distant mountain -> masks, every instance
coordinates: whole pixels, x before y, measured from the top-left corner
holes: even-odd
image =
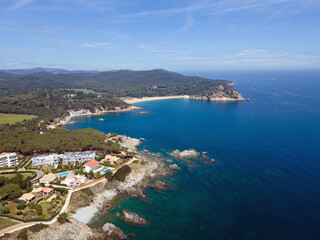
[[[96,72],[98,71],[93,71],[75,70],[71,70],[71,71],[63,69],[47,68],[35,67],[37,68],[25,69],[16,69],[4,70],[0,70],[0,72],[4,73],[8,73],[20,75],[32,74],[41,73],[61,74],[78,73],[89,73]]]
[[[50,69],[36,68],[27,70],[7,70],[0,72],[0,90],[19,90],[52,89],[87,89],[99,92],[103,92],[116,97],[136,97],[155,96],[178,95],[190,95],[195,96],[200,99],[207,99],[207,96],[211,96],[229,98],[239,100],[241,96],[238,92],[234,90],[229,81],[221,80],[214,80],[200,77],[190,76],[186,76],[174,72],[170,72],[162,69],[158,69],[143,71],[122,70],[101,72],[87,71],[69,71],[61,69]]]

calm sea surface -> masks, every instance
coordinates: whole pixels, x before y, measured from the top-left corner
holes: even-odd
[[[79,123],[67,125],[66,128],[75,129],[91,127],[107,133],[112,132],[146,139],[141,147],[152,151],[165,153],[175,149],[195,148],[199,151],[207,151],[208,155],[216,159],[216,164],[192,168],[183,163],[177,162],[183,169],[170,180],[175,189],[164,193],[158,193],[148,189],[150,203],[144,203],[137,198],[124,197],[118,201],[117,205],[142,215],[153,224],[147,227],[132,226],[124,223],[113,215],[118,209],[98,218],[94,225],[99,227],[109,220],[127,233],[135,233],[138,239],[214,239],[218,240],[237,239],[291,239],[320,239],[320,71],[263,72],[199,73],[194,75],[231,80],[236,83],[235,88],[252,101],[232,103],[211,103],[193,100],[176,99],[139,103],[135,105],[143,107],[151,113],[144,115],[134,112],[104,115],[105,122],[98,121],[101,116],[75,118]]]

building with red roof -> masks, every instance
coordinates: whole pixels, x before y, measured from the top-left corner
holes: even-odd
[[[100,168],[100,165],[98,161],[93,159],[93,160],[90,161],[85,164],[84,163],[85,168],[85,172],[89,173],[90,171],[94,171]]]

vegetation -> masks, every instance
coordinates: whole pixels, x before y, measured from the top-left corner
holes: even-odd
[[[116,179],[120,181],[124,181],[127,175],[131,172],[131,168],[127,165],[124,166],[117,170],[115,174],[112,176]]]
[[[37,90],[33,91],[18,91],[0,92],[0,113],[13,114],[27,114],[36,115],[40,118],[45,120],[46,123],[52,123],[57,118],[69,115],[68,110],[77,110],[84,109],[94,111],[97,109],[104,110],[104,109],[113,110],[117,107],[124,108],[128,107],[128,104],[119,99],[113,98],[107,95],[85,94],[82,92],[78,92],[71,90]],[[24,122],[28,122],[27,118]]]
[[[37,232],[38,232],[44,229],[49,227],[49,225],[43,224],[38,224],[34,225],[28,228],[28,230],[29,230],[34,233]]]
[[[98,130],[90,129],[82,129],[73,131],[65,129],[51,129],[40,134],[36,131],[28,130],[23,126],[4,126],[2,129],[0,126],[0,152],[17,152],[27,156],[36,153],[45,153],[54,152],[61,153],[73,151],[99,150],[108,153],[118,153],[120,149],[120,145],[109,141],[105,142],[106,135]]]
[[[27,229],[22,229],[19,233],[17,237],[19,238],[17,239],[24,240],[28,240],[28,234]]]
[[[26,120],[30,120],[37,117],[35,115],[31,115],[15,114],[4,114],[0,113],[0,124],[13,124],[17,122],[21,122]]]
[[[226,91],[233,89],[227,81],[219,80],[214,80],[198,77],[190,77],[160,69],[148,71],[136,71],[124,70],[109,72],[94,72],[72,73],[55,74],[51,73],[37,73],[27,74],[30,72],[22,72],[23,75],[19,74],[0,73],[0,90],[20,90],[25,89],[29,90],[40,89],[83,89],[92,90],[96,92],[104,92],[117,97],[124,97],[128,96],[133,97],[154,96],[175,95],[180,95],[184,94],[193,95],[197,95],[209,89],[218,90],[219,85],[223,85]]]
[[[68,214],[66,213],[61,213],[58,217],[57,219],[59,223],[65,223],[69,221],[68,218]]]
[[[15,221],[5,218],[0,218],[0,230],[11,226],[17,224]]]

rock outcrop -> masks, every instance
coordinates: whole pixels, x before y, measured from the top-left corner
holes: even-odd
[[[181,168],[176,164],[172,164],[168,166],[168,169],[173,170],[180,170]]]
[[[130,211],[126,210],[127,209],[123,209],[121,210],[123,215],[122,214],[121,220],[122,220],[127,223],[137,225],[149,225],[150,223],[145,219],[139,215]]]
[[[120,228],[115,226],[114,224],[110,223],[106,223],[102,228],[102,229],[110,239],[126,239],[126,236]]]
[[[139,139],[128,137],[123,135],[119,135],[119,136],[121,139],[121,144],[120,142],[121,147],[129,149],[128,150],[128,151],[133,152],[137,152],[137,147],[142,143]]]
[[[240,93],[235,90],[230,86],[233,86],[229,83],[230,84],[221,84],[218,86],[210,89],[204,92],[203,94],[199,95],[193,95],[189,97],[192,99],[208,101],[241,101],[245,100]]]
[[[199,157],[200,153],[198,152],[194,149],[187,149],[189,150],[185,150],[181,152],[182,151],[176,150],[175,150],[169,154],[177,158],[195,158]]]

